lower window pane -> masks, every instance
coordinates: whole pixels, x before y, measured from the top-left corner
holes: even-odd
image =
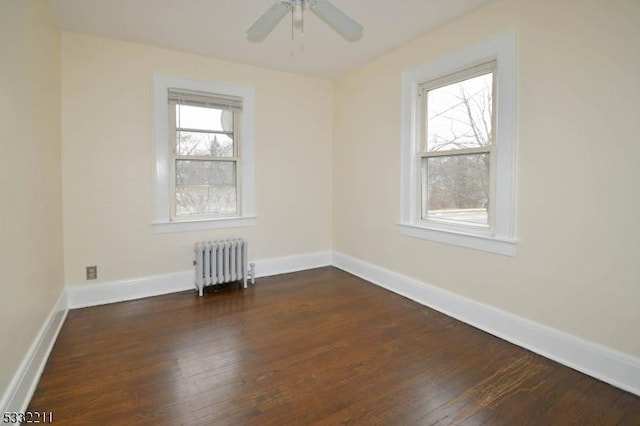
[[[184,185],[176,187],[176,216],[185,216],[199,214],[219,214],[221,215],[237,213],[236,190],[236,186],[210,186],[206,187],[198,186],[188,186]]]
[[[473,224],[488,225],[488,212],[490,187],[489,170],[490,157],[488,153],[476,154],[429,157],[422,159],[422,219],[435,219]]]
[[[215,161],[193,160],[176,160],[176,185],[235,185],[235,161]]]
[[[176,181],[175,194],[176,216],[185,216],[199,214],[217,214],[224,215],[237,213],[236,163],[232,161],[209,161],[187,160],[176,160]]]

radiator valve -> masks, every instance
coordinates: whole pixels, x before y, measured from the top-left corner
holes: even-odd
[[[251,263],[249,264],[249,268],[250,270],[249,275],[251,279],[251,283],[252,285],[255,284],[255,263]]]

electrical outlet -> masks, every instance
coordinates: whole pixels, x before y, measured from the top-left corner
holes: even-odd
[[[86,280],[93,280],[97,279],[97,266],[87,266],[86,269]]]

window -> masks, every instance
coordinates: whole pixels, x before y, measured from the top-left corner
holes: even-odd
[[[492,221],[490,205],[492,198],[490,181],[493,147],[493,108],[494,62],[420,85],[419,91],[421,133],[418,154],[421,167],[421,219],[446,223],[472,225],[489,228]]]
[[[402,162],[402,183],[401,232],[406,235],[507,255],[515,255],[515,230],[514,226],[515,190],[515,40],[514,34],[505,34],[403,73]]]
[[[253,225],[255,221],[253,197],[253,90],[245,88],[157,75],[154,83],[154,137],[156,153],[156,218],[154,225],[156,232],[171,232],[202,229]]]
[[[169,89],[169,109],[171,173],[171,183],[173,187],[171,203],[171,218],[218,217],[236,216],[240,210],[237,196],[240,192],[238,173],[241,167],[240,139],[237,128],[242,109],[242,99],[233,97],[221,97],[217,95],[180,91]]]

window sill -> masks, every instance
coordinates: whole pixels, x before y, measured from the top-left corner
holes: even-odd
[[[158,222],[151,223],[155,233],[168,233],[194,231],[214,229],[232,228],[241,227],[252,226],[256,224],[256,216],[244,216],[242,217],[221,218],[198,220],[189,220]]]
[[[434,228],[430,228],[422,226],[401,223],[399,224],[402,235],[463,247],[484,251],[507,256],[515,256],[517,241],[515,240],[505,239],[488,236]]]

